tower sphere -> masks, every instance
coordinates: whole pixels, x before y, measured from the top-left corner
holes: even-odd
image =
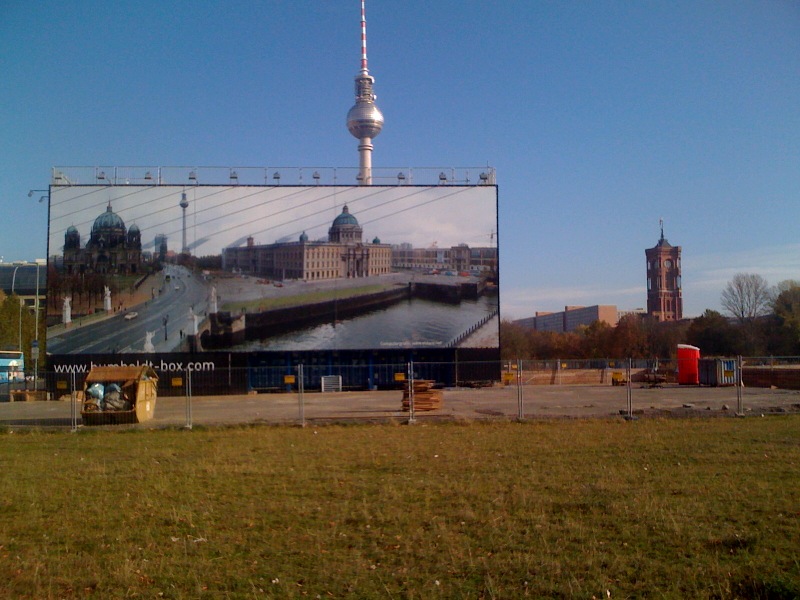
[[[358,101],[349,111],[347,115],[347,126],[349,131],[355,138],[360,139],[365,137],[372,138],[376,137],[380,132],[384,122],[384,118],[381,112],[373,102]]]

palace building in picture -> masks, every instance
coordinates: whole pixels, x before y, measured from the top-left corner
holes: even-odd
[[[226,247],[223,252],[223,269],[266,278],[281,280],[289,279],[318,280],[365,277],[390,273],[392,265],[392,250],[390,245],[381,243],[377,237],[370,243],[363,243],[363,229],[345,204],[341,213],[334,220],[328,232],[328,241],[310,241],[304,231],[296,242],[287,242],[256,246],[251,236],[244,247]]]

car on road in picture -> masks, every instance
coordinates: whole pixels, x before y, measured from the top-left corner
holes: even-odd
[[[132,320],[137,318],[139,313],[131,311],[133,312],[128,312],[124,317],[125,320]]]

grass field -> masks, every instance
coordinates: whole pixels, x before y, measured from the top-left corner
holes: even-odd
[[[181,430],[82,431],[77,434],[3,431],[0,438],[0,596],[19,598],[268,598],[294,597],[413,598],[749,598],[784,599],[800,597],[800,416],[760,418],[617,421],[608,420],[506,423],[327,426],[317,428],[257,427]]]

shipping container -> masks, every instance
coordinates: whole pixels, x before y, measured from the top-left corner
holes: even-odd
[[[700,359],[698,363],[699,369],[699,382],[701,385],[716,386],[729,386],[736,385],[736,359],[709,358],[704,359]]]

